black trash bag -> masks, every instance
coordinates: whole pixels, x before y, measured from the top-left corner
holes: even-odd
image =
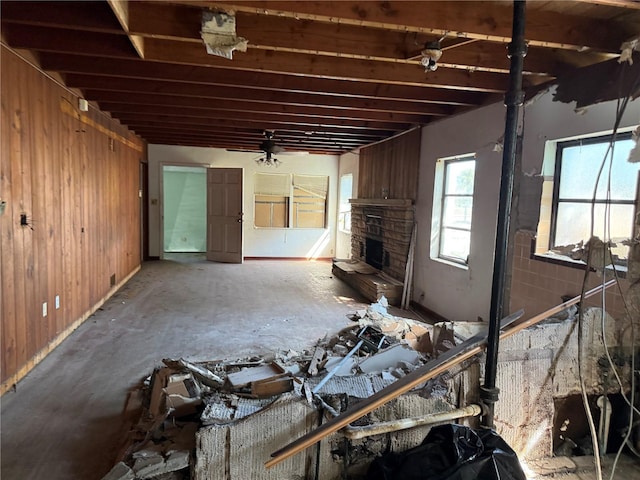
[[[448,424],[433,427],[419,446],[401,453],[390,452],[376,458],[372,463],[367,473],[366,480],[527,480],[516,454],[498,434],[491,430],[476,431],[468,427],[454,424]]]

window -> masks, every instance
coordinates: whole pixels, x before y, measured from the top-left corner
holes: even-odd
[[[323,176],[293,175],[293,228],[325,228],[326,224],[326,208],[328,184],[328,177]]]
[[[254,189],[255,199],[255,219],[254,223],[256,227],[278,227],[283,228],[289,226],[289,204],[291,184],[289,175],[273,174],[265,174],[259,173],[255,175]]]
[[[352,197],[353,183],[353,174],[346,174],[341,176],[340,181],[340,200],[339,207],[338,226],[339,230],[347,233],[351,232],[351,206],[348,200]]]
[[[586,241],[590,238],[593,222],[593,234],[603,240],[608,238],[617,245],[612,252],[624,261],[627,256],[627,247],[621,244],[621,240],[628,239],[632,236],[639,165],[627,162],[630,152],[634,145],[630,134],[618,134],[613,147],[612,157],[609,148],[613,138],[609,136],[594,137],[557,143],[553,180],[550,232],[550,247],[564,246]],[[598,174],[606,157],[599,180]]]
[[[470,248],[475,167],[476,161],[474,156],[467,156],[438,160],[436,180],[441,185],[433,191],[440,198],[435,198],[434,205],[434,219],[438,235],[436,257],[461,264],[467,264]]]
[[[258,227],[279,228],[326,228],[326,209],[328,185],[328,176],[295,175],[287,174],[270,174],[256,173],[254,181],[254,200],[255,206],[254,225]]]

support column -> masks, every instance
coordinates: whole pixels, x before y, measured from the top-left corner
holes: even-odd
[[[512,40],[508,48],[508,54],[511,60],[510,67],[509,88],[505,96],[506,116],[497,228],[495,250],[487,350],[484,385],[481,386],[480,393],[481,399],[485,406],[485,411],[482,418],[482,426],[489,428],[494,428],[494,404],[498,400],[499,390],[496,386],[498,349],[499,349],[500,321],[504,311],[504,296],[508,245],[514,178],[514,169],[517,145],[517,134],[519,111],[524,99],[522,84],[523,61],[526,54],[526,44],[524,36],[526,4],[524,0],[514,0]]]

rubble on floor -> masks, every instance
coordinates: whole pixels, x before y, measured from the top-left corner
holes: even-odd
[[[370,396],[419,367],[439,352],[455,345],[454,332],[445,325],[433,326],[417,321],[388,314],[386,298],[349,317],[355,324],[330,338],[320,339],[312,350],[279,352],[271,356],[193,363],[183,359],[166,359],[145,382],[142,392],[142,415],[131,431],[127,447],[123,450],[117,463],[103,480],[133,480],[152,478],[182,479],[193,478],[299,478],[289,472],[300,472],[301,478],[314,462],[303,456],[268,471],[262,466],[275,446],[314,429],[321,421],[322,410],[336,416],[353,403]],[[437,411],[448,411],[462,405],[473,381],[462,378],[468,364],[434,381],[426,382],[414,391],[354,422],[359,425]],[[368,438],[352,442],[345,451],[343,436],[334,433],[320,448],[335,461],[334,473],[321,478],[338,478],[343,467],[371,459],[388,447],[409,446],[424,438],[424,430],[392,438]],[[245,469],[235,473],[231,472],[235,467]]]

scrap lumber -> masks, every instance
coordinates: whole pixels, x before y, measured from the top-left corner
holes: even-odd
[[[258,398],[266,398],[288,392],[293,390],[293,379],[290,377],[281,377],[277,378],[272,378],[251,382],[251,394]]]
[[[191,371],[194,375],[197,378],[204,384],[211,387],[218,387],[223,384],[223,380],[205,367],[191,363],[182,358],[177,360],[169,359],[163,359],[164,364],[171,368],[178,369],[178,370],[182,368]]]
[[[227,381],[233,389],[238,389],[249,385],[253,382],[262,381],[275,378],[287,373],[288,372],[275,362],[268,364],[255,367],[246,368],[238,372],[229,374],[227,377]]]
[[[403,283],[393,278],[362,262],[356,264],[342,261],[334,263],[332,272],[335,276],[348,284],[361,293],[364,297],[373,302],[378,300],[383,294],[391,304],[400,306]]]
[[[411,294],[410,290],[412,281],[413,273],[413,267],[415,247],[416,237],[416,225],[414,222],[407,259],[405,266],[405,274],[404,281],[401,304],[400,307],[405,310],[408,309]]]
[[[326,351],[321,347],[317,346],[315,350],[313,356],[309,365],[307,373],[311,376],[316,376],[318,373],[320,368],[320,364],[326,355]]]
[[[486,343],[486,335],[480,334],[464,342],[402,378],[368,398],[348,409],[340,415],[330,420],[311,432],[301,437],[282,448],[271,454],[273,458],[265,463],[265,467],[269,468],[317,443],[325,437],[412,389],[421,383],[437,376],[482,351]],[[521,310],[501,320],[501,329],[505,329],[500,335],[501,340],[515,334],[548,318],[577,303],[581,300],[581,296],[576,296],[570,300],[506,329],[505,328],[521,317],[524,312]],[[592,296],[614,284],[616,280],[610,280],[603,285],[599,285],[585,293],[584,298]]]

